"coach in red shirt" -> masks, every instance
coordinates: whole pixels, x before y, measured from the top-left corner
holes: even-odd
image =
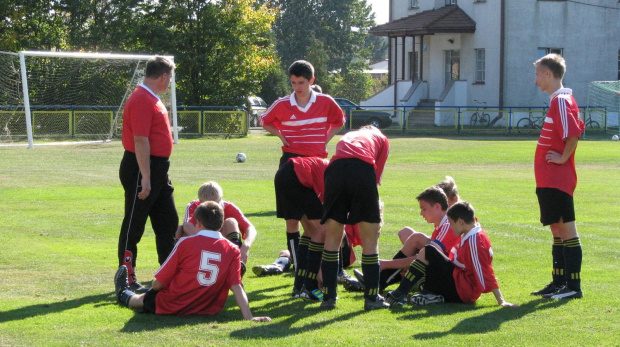
[[[130,289],[136,292],[142,292],[146,290],[137,280],[134,270],[137,256],[137,244],[143,235],[146,222],[149,217],[156,237],[156,245],[159,263],[163,263],[173,249],[175,242],[174,236],[178,222],[178,218],[173,195],[173,187],[168,177],[169,161],[173,143],[167,109],[158,96],[166,90],[170,82],[175,65],[165,57],[154,57],[147,62],[144,82],[133,91],[124,108],[123,117],[122,142],[125,150],[119,171],[119,176],[125,192],[125,214],[120,232],[118,248],[119,263],[128,267]]]

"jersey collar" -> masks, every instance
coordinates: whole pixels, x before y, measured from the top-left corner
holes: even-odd
[[[221,233],[217,231],[203,229],[196,234],[199,235],[212,238],[215,239],[222,239],[223,237]]]
[[[159,100],[160,100],[160,97],[152,91],[152,90],[142,83],[141,85],[140,83],[140,87],[144,88],[147,91]]]
[[[462,236],[460,244],[462,246],[466,240],[467,239],[473,236],[478,233],[482,230],[481,227],[477,226],[476,226],[468,232],[463,236]]]
[[[290,102],[292,106],[294,106],[298,107],[301,111],[306,112],[316,100],[316,95],[317,95],[315,91],[311,89],[310,91],[311,95],[310,94],[310,99],[306,107],[302,108],[298,105],[295,96],[295,92],[293,92],[290,96]]]
[[[568,88],[561,88],[559,89],[550,95],[550,99],[552,99],[556,96],[560,94],[568,94],[572,95],[572,89]]]

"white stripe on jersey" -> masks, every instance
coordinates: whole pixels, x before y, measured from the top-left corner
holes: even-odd
[[[441,225],[440,226],[440,230],[438,234],[436,239],[442,241],[442,245],[443,243],[443,241],[447,234],[450,230],[450,225],[449,223],[445,223]]]
[[[299,126],[318,123],[322,123],[327,122],[327,117],[320,117],[316,118],[313,118],[304,120],[286,121],[281,122],[282,125],[289,126]]]
[[[478,255],[477,243],[477,239],[478,233],[471,235],[469,240],[470,246],[470,253],[475,272],[483,289],[483,293],[486,288],[482,271],[482,267],[480,263]]]
[[[193,205],[193,201],[187,205],[185,209],[185,213],[183,221],[183,223],[188,222],[189,218],[190,220],[190,215],[189,211],[191,206]]]
[[[561,96],[558,96],[557,101],[558,101],[558,105],[560,116],[560,118],[563,130],[562,137],[563,139],[567,137],[568,135],[568,122],[567,107],[567,103],[565,99]]]

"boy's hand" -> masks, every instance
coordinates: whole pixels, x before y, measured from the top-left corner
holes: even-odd
[[[505,301],[500,304],[503,307],[519,307],[519,305],[510,303]]]
[[[552,163],[560,165],[565,163],[562,162],[562,154],[552,150],[549,150],[546,155],[546,159],[547,163]]]
[[[273,320],[269,317],[265,316],[261,317],[253,317],[251,320],[255,322],[270,322]]]

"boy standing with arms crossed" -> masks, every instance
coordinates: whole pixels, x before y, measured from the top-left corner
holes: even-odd
[[[533,295],[541,295],[545,298],[554,299],[562,299],[583,298],[580,286],[580,274],[582,259],[582,249],[576,227],[573,196],[577,181],[574,157],[579,138],[584,130],[584,123],[579,117],[579,109],[570,89],[563,87],[562,80],[566,69],[565,60],[557,54],[548,54],[535,62],[536,82],[542,92],[547,92],[551,99],[549,109],[538,142],[535,155],[535,163],[536,192],[540,206],[541,224],[550,226],[554,240],[552,248],[553,268],[553,281],[542,289],[531,293]]]

